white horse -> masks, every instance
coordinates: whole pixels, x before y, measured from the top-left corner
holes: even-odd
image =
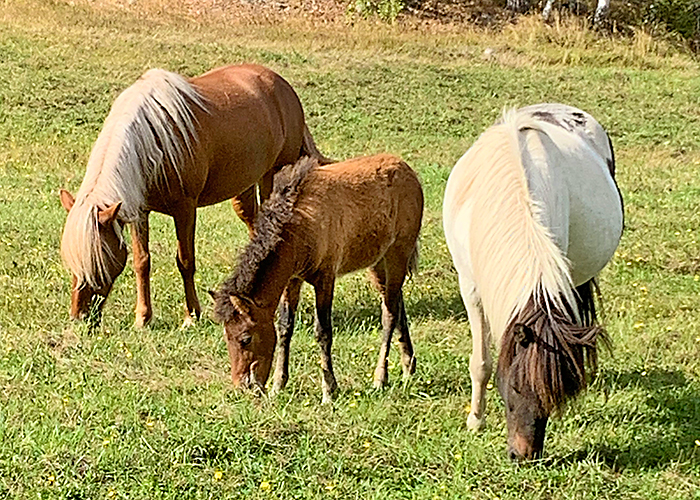
[[[586,385],[586,365],[595,370],[597,340],[608,340],[601,328],[595,325],[594,278],[613,256],[623,229],[623,200],[614,179],[614,157],[610,140],[600,124],[586,112],[561,104],[541,104],[504,113],[503,120],[488,129],[455,165],[447,183],[443,208],[444,233],[459,276],[459,284],[473,334],[473,351],[470,362],[472,397],[468,426],[476,431],[484,425],[485,389],[493,369],[489,346],[491,339],[500,347],[498,374],[499,389],[505,403],[509,434],[509,456],[513,459],[532,458],[542,453],[547,418]]]

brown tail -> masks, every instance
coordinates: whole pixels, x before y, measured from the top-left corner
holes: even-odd
[[[312,158],[317,160],[320,165],[335,163],[335,160],[326,157],[320,153],[310,132],[305,122],[304,126],[303,137],[302,151],[300,156],[309,156]]]
[[[418,272],[419,262],[419,241],[417,240],[407,265],[409,278]]]

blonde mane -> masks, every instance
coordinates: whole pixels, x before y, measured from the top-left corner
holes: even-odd
[[[498,343],[511,320],[524,310],[532,299],[539,303],[555,305],[560,311],[568,311],[576,317],[578,313],[568,261],[543,221],[542,208],[532,197],[528,188],[528,181],[522,159],[521,130],[528,128],[542,130],[537,120],[529,116],[518,115],[514,110],[504,113],[503,121],[485,131],[461,161],[469,165],[469,171],[462,186],[461,197],[468,197],[472,213],[480,215],[471,219],[469,243],[475,282],[479,284],[479,293],[495,339]]]
[[[109,284],[111,280],[107,271],[107,259],[114,258],[109,249],[101,243],[97,212],[121,201],[119,219],[123,222],[134,222],[145,205],[145,193],[153,185],[167,189],[168,169],[180,180],[180,170],[186,162],[192,158],[193,146],[196,141],[196,119],[192,110],[193,105],[204,109],[204,99],[192,85],[182,76],[159,69],[152,69],[145,73],[138,81],[121,93],[115,101],[91,152],[85,176],[68,216],[63,234],[61,252],[64,263],[76,276],[80,285],[86,283],[95,288],[100,284]],[[114,229],[122,244],[121,226],[115,222]]]

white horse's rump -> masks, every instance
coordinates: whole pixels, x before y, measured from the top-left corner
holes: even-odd
[[[490,339],[492,334],[497,346],[511,321],[533,304],[543,304],[550,317],[564,317],[573,324],[581,324],[575,287],[591,281],[611,258],[620,239],[623,223],[622,201],[614,180],[614,160],[610,142],[604,130],[590,115],[573,107],[557,104],[541,104],[504,113],[503,120],[485,131],[454,167],[447,184],[443,209],[445,236],[459,276],[460,287],[471,325],[474,347],[470,365],[473,386],[472,405],[468,425],[477,429],[483,424],[484,390],[491,373]]]

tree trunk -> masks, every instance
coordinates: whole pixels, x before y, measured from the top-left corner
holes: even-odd
[[[554,0],[547,0],[547,1],[542,13],[542,16],[545,22],[548,22],[550,18],[553,7]]]
[[[530,0],[507,0],[506,5],[507,8],[515,12],[524,13],[528,11],[530,7]]]
[[[598,26],[606,20],[609,10],[610,4],[610,0],[598,0],[598,2],[595,13],[594,18],[594,25]]]

